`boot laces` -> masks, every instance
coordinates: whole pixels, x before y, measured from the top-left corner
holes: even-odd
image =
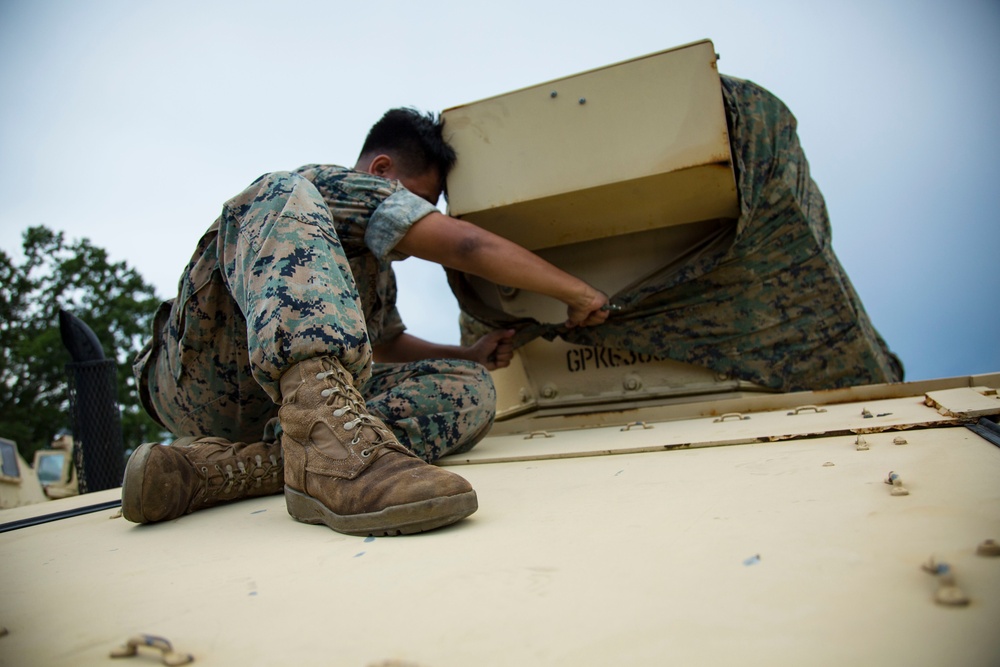
[[[345,403],[332,412],[337,419],[349,414],[354,417],[343,424],[344,431],[355,431],[354,435],[351,441],[351,445],[358,445],[361,441],[361,425],[368,425],[379,439],[359,453],[364,458],[368,458],[376,448],[383,446],[385,435],[382,428],[368,412],[359,394],[343,388],[349,385],[335,370],[328,370],[317,373],[316,380],[325,380],[331,377],[336,377],[340,384],[321,390],[320,395],[327,399],[327,405],[334,405],[335,397],[340,396]]]
[[[207,495],[213,496],[228,495],[235,491],[244,491],[249,487],[261,487],[264,478],[277,476],[279,469],[279,461],[277,455],[271,454],[266,463],[258,453],[250,461],[250,467],[243,459],[237,459],[235,469],[233,463],[216,463],[212,466],[203,465],[199,467]],[[211,469],[216,474],[210,474]]]

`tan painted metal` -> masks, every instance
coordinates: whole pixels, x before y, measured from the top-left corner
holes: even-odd
[[[735,218],[738,212],[735,183],[714,47],[707,40],[528,88],[444,111],[447,133],[460,158],[449,178],[449,211],[534,250],[690,222],[720,218]]]
[[[713,44],[706,40],[444,111],[445,131],[460,158],[449,177],[449,212],[527,247],[548,261],[612,295],[672,266],[698,245],[731,231],[739,211],[727,126]],[[506,289],[472,276],[469,281],[484,303],[518,317],[529,317],[542,322],[562,322],[566,306],[546,296]]]
[[[498,416],[502,419],[535,408],[565,408],[573,406],[599,405],[606,409],[617,403],[639,402],[674,397],[687,397],[741,390],[758,391],[762,389],[749,383],[729,379],[705,368],[670,360],[664,360],[612,348],[578,346],[558,339],[551,341],[536,339],[516,351],[509,367],[492,372],[498,396]]]
[[[0,665],[108,665],[110,653],[135,634],[163,635],[200,664],[372,665],[389,663],[434,667],[485,665],[733,664],[750,665],[938,664],[991,665],[1000,654],[1000,559],[977,555],[977,546],[1000,535],[1000,449],[964,428],[919,428],[905,432],[906,445],[893,444],[891,433],[868,434],[869,449],[860,452],[849,437],[839,436],[706,448],[472,465],[460,468],[480,492],[481,511],[452,528],[414,537],[361,539],[297,523],[287,516],[281,496],[257,499],[208,510],[163,525],[133,526],[105,511],[0,535],[0,623],[9,633],[0,639]],[[970,601],[966,607],[948,608],[934,601],[941,582],[921,568],[930,559],[950,565],[955,582]],[[763,420],[686,423],[704,441],[710,429],[764,423]],[[897,473],[910,495],[894,496],[889,471]],[[558,448],[564,433],[533,443],[539,448]],[[829,413],[804,412],[788,419],[836,417]],[[75,498],[41,506],[49,509],[83,501]],[[647,435],[678,424],[619,435]],[[114,498],[111,491],[95,494],[92,501]],[[868,403],[843,407],[859,414]]]
[[[956,388],[929,392],[926,397],[926,404],[937,409],[942,414],[950,416],[973,417],[996,414],[1000,409],[1000,396],[995,388],[987,387],[975,387],[971,388]]]
[[[5,438],[0,438],[0,463],[2,467],[0,471],[0,509],[7,509],[44,502],[48,499],[34,469],[32,469],[18,451],[16,443]]]
[[[999,403],[995,389],[1000,386],[1000,372],[983,375],[790,393],[767,392],[749,383],[730,381],[713,376],[709,371],[688,365],[659,360],[640,365],[594,367],[590,373],[563,372],[561,365],[564,358],[568,364],[586,349],[561,342],[536,341],[518,350],[510,367],[493,373],[498,395],[498,421],[491,432],[495,435],[543,430],[560,430],[607,425],[619,425],[636,421],[664,421],[793,408],[813,404],[825,405],[918,396],[941,414],[952,414],[968,419],[986,414],[996,414]],[[558,388],[561,384],[554,377],[571,384],[576,394],[554,396],[548,400],[539,397],[540,389],[551,382]],[[624,383],[632,373],[639,373],[642,387],[637,391],[619,391],[614,388]],[[934,396],[946,397],[945,408],[933,401]]]
[[[943,415],[925,405],[923,397],[916,396],[856,403],[836,404],[795,414],[787,409],[764,411],[727,413],[723,416],[694,418],[669,421],[631,420],[626,416],[618,416],[617,423],[580,429],[544,429],[526,419],[518,431],[509,435],[496,434],[469,452],[446,459],[448,464],[530,460],[650,451],[657,451],[767,442],[828,435],[842,435],[844,443],[854,443],[856,434],[880,434],[885,441],[891,441],[895,432],[919,428],[962,424],[962,419]]]

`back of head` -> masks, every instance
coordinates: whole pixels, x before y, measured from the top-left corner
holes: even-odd
[[[396,161],[401,171],[413,177],[422,174],[432,167],[437,169],[443,181],[456,161],[455,151],[443,138],[443,121],[439,115],[431,112],[423,114],[413,108],[396,108],[388,111],[370,130],[361,151],[361,156],[387,154]]]

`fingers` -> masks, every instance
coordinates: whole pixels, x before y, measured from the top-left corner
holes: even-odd
[[[607,320],[609,313],[610,312],[606,310],[599,309],[590,313],[589,313],[587,318],[579,326],[593,326],[601,324]]]
[[[483,336],[477,344],[485,353],[485,358],[479,360],[490,370],[509,366],[514,352],[513,340],[516,330],[511,329],[493,331]]]
[[[514,350],[513,343],[513,337],[516,332],[512,329],[498,331],[493,333],[498,334],[496,342],[496,346],[492,355],[496,368],[503,368],[509,366],[512,359]]]
[[[609,315],[607,295],[591,287],[591,293],[583,306],[569,306],[568,311],[568,318],[565,324],[569,329],[580,326],[593,326],[598,325],[606,321]]]

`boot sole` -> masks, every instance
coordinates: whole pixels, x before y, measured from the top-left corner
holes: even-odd
[[[129,458],[123,479],[122,494],[122,515],[129,521],[135,523],[150,523],[142,511],[142,501],[141,503],[145,467],[154,443],[146,443],[139,446]]]
[[[474,513],[479,508],[475,490],[460,494],[435,498],[402,505],[391,506],[377,512],[349,515],[336,514],[314,498],[286,486],[284,491],[288,512],[296,520],[310,524],[323,524],[335,531],[353,536],[392,536],[419,533],[452,524]]]

